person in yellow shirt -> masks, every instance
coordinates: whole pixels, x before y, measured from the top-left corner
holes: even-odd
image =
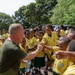
[[[28,49],[27,53],[28,52],[29,53],[36,50],[37,46],[35,43],[37,42],[35,36],[34,38],[34,33],[33,29],[31,29],[31,33],[30,34],[30,29],[25,29],[24,33],[26,41],[26,46]],[[33,67],[34,63],[33,59],[32,58],[31,62],[32,60],[31,67]],[[32,35],[33,35],[33,36],[32,37]]]
[[[30,41],[30,48],[31,48],[35,45],[37,44],[37,40],[35,36],[35,32],[34,29],[31,28],[30,31],[30,38],[31,36]]]
[[[0,38],[0,48],[1,48],[5,40],[5,38]]]
[[[65,72],[64,71],[63,75],[75,75],[75,57],[74,56],[71,56],[67,57],[69,61],[71,61],[73,64],[69,66]],[[70,52],[75,52],[75,40],[73,40],[68,44],[67,51]]]
[[[52,70],[53,68],[53,75],[62,75],[69,65],[72,64],[67,60],[69,59],[62,59],[58,60],[55,56],[53,67]],[[58,44],[59,48],[59,50],[64,50],[65,51],[66,50],[68,45],[71,40],[69,38],[65,37],[61,37],[59,40]]]
[[[42,40],[42,43],[48,46],[56,46],[58,38],[57,37],[56,33],[52,31],[53,29],[52,25],[48,24],[47,23],[45,30],[45,34]],[[48,59],[47,65],[46,66],[46,70],[48,70],[50,60]],[[51,55],[52,55],[52,51],[48,50],[50,54]],[[47,75],[47,71],[45,71],[45,74]]]
[[[27,65],[27,60],[23,61],[22,61],[20,65],[20,70],[22,74],[23,75],[29,75],[30,71],[30,70],[26,72],[25,69]],[[20,46],[20,47],[23,51],[27,52],[26,47],[25,49],[26,43],[25,37],[24,37],[22,42],[21,42],[19,46]]]
[[[59,28],[60,30],[60,35],[61,37],[65,36],[64,26],[62,25],[61,24]]]
[[[33,48],[37,46],[36,45],[37,40],[34,36],[34,30],[32,29],[29,30],[30,29],[25,30],[24,34],[25,32],[26,44],[29,48]],[[31,52],[30,50],[29,52]]]
[[[41,67],[44,67],[45,65],[45,53],[46,52],[42,51],[35,57],[34,61],[34,65],[35,69],[33,70],[35,70],[35,74],[40,73],[41,75],[41,70],[40,72]],[[38,36],[37,43],[40,44],[42,40],[44,35],[43,31],[39,31],[38,34]]]
[[[9,34],[7,30],[5,29],[3,29],[2,33],[2,37],[6,39],[8,38]]]

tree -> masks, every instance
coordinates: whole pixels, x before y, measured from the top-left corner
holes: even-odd
[[[26,6],[23,6],[19,8],[17,12],[16,10],[15,13],[12,17],[14,22],[19,23],[21,23],[25,29],[28,25],[29,25],[27,21],[26,23],[25,15],[24,14],[24,10],[26,10]]]
[[[12,18],[8,15],[4,13],[1,13],[0,11],[0,30],[7,29],[8,30],[10,24],[13,23],[13,22]]]
[[[37,2],[35,3],[31,3],[26,6],[20,7],[18,11],[15,12],[15,14],[13,18],[14,18],[16,22],[20,22],[21,23],[25,26],[30,27],[35,27],[36,25],[40,25],[45,24],[50,22],[49,19],[52,15],[52,12],[49,10],[52,10],[55,5],[57,4],[57,0],[34,0]],[[29,25],[24,24],[26,23]]]
[[[52,11],[53,12],[53,16],[49,19],[51,20],[53,24],[67,24],[74,25],[75,24],[74,19],[75,21],[75,13],[74,15],[75,11],[75,1],[73,0],[57,0],[58,2],[58,3]]]

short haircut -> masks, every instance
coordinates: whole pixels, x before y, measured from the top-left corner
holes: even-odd
[[[48,27],[52,29],[53,29],[53,26],[51,24],[47,24],[46,27]]]
[[[22,25],[18,23],[13,23],[15,24],[11,24],[9,28],[9,34],[11,35],[15,34],[19,32],[21,27],[22,27]]]
[[[38,31],[38,34],[42,34],[44,37],[44,32],[42,31]]]
[[[25,35],[29,35],[30,34],[30,30],[29,29],[25,29],[24,32]]]
[[[67,37],[63,37],[59,38],[59,41],[61,41],[65,44],[68,45],[71,40]]]
[[[75,40],[72,40],[68,45],[68,51],[75,51]]]

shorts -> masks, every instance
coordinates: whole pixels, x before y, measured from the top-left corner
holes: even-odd
[[[34,62],[34,67],[37,67],[35,68],[39,67],[40,68],[45,66],[45,57],[35,57]]]

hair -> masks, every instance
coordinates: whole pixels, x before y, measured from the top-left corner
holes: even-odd
[[[68,51],[75,51],[75,40],[72,40],[68,45]]]
[[[25,29],[24,32],[25,35],[29,35],[30,34],[30,30],[29,29]]]
[[[65,44],[68,45],[71,40],[67,37],[63,37],[59,38],[59,41],[61,41]]]
[[[9,28],[9,34],[11,35],[15,34],[19,32],[21,27],[22,27],[22,25],[18,23],[13,23],[15,24],[11,24]]]
[[[46,27],[48,27],[52,29],[53,31],[53,28],[51,24],[47,24]]]
[[[42,34],[44,37],[44,32],[43,31],[39,31],[38,34]]]

